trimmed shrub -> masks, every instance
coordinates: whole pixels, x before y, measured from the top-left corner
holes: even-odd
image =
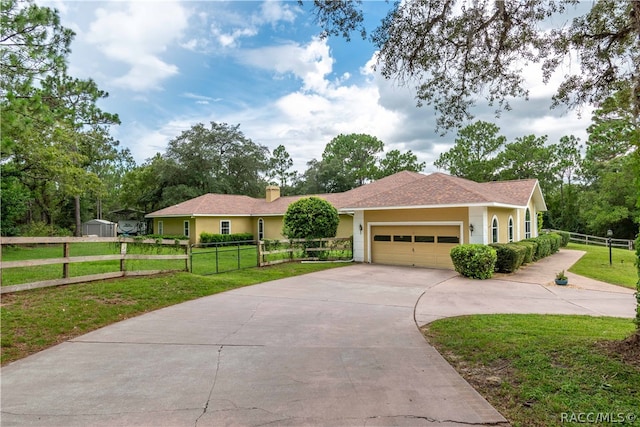
[[[536,261],[546,257],[551,254],[551,241],[542,235],[535,238],[527,239],[524,241],[534,242],[536,245],[536,249],[534,257],[534,261]]]
[[[562,246],[563,238],[559,233],[556,232],[546,235],[550,237],[548,237],[551,241],[551,253],[557,253]]]
[[[563,231],[562,231],[555,232],[560,235],[562,239],[561,247],[565,247],[569,244],[571,236],[569,232]]]
[[[179,240],[189,240],[189,237],[184,235],[171,235],[150,234],[146,235],[138,236],[144,239],[160,239]]]
[[[519,246],[525,248],[525,253],[524,257],[523,264],[527,264],[533,262],[535,253],[537,246],[536,242],[530,241],[518,241],[520,242],[515,242],[511,244]]]
[[[253,234],[249,233],[223,234],[217,234],[202,232],[200,235],[200,244],[218,243],[239,242],[251,242],[255,240]]]
[[[523,264],[527,250],[524,246],[513,244],[512,243],[506,244],[494,243],[489,245],[494,248],[497,254],[497,260],[495,266],[495,271],[503,273],[511,273],[515,271]]]
[[[339,214],[335,207],[327,200],[312,196],[300,199],[290,204],[285,214],[283,221],[284,225],[282,234],[290,239],[298,238],[307,239],[312,239],[332,237],[336,236],[339,220]]]
[[[450,254],[452,260],[456,271],[466,277],[477,279],[487,279],[492,277],[495,267],[497,259],[496,249],[480,244],[463,244],[452,248]]]

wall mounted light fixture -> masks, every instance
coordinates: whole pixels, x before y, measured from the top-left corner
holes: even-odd
[[[362,234],[363,229],[363,225],[361,224],[359,224],[359,229]]]
[[[474,228],[473,224],[470,224],[469,227],[470,233],[472,236],[474,229]]]

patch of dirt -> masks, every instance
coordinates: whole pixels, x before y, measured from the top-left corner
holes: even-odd
[[[610,357],[620,360],[626,364],[633,366],[640,369],[640,333],[637,333],[624,340],[620,341],[602,341],[595,344]]]

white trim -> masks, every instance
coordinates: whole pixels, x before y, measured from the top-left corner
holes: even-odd
[[[507,227],[507,242],[510,243],[515,241],[515,235],[514,220],[512,215],[509,215],[509,217]]]
[[[360,226],[364,226],[364,215],[363,211],[359,211],[354,213],[352,222],[353,250],[353,257],[356,262],[364,262],[364,250],[365,244],[364,231],[360,231]]]
[[[158,220],[157,223],[158,231],[157,229],[157,234],[162,235],[164,234],[164,225],[162,220]]]
[[[524,223],[525,227],[525,239],[531,238],[534,237],[532,228],[531,223],[532,225],[532,218],[533,216],[530,208],[528,206],[525,210],[525,219]],[[529,236],[527,236],[527,211],[529,211]]]
[[[264,221],[262,217],[260,217],[257,222],[258,232],[258,239],[259,241],[264,240],[265,230],[265,225]]]
[[[372,239],[371,228],[377,226],[459,226],[460,230],[460,244],[464,244],[463,221],[409,221],[407,222],[368,222],[367,225],[367,262],[371,264],[372,260],[371,245]]]
[[[231,227],[231,220],[227,219],[222,219],[224,220],[220,220],[220,233],[218,234],[232,234]],[[229,228],[229,232],[227,233],[222,233],[222,223],[224,222],[228,222]]]
[[[490,230],[490,234],[491,240],[490,238],[490,243],[499,243],[499,228],[500,230],[499,221],[496,214],[494,214],[491,220]],[[494,242],[494,237],[493,232],[494,228],[493,226],[495,220],[496,226],[496,236],[497,238]]]
[[[397,206],[375,207],[366,207],[362,208],[346,207],[339,209],[339,213],[346,210],[351,211],[387,210],[396,210],[419,209],[451,208],[486,207],[511,208],[510,209],[524,208],[529,205],[518,205],[493,202],[486,202],[482,203],[462,204],[427,205],[419,205]]]

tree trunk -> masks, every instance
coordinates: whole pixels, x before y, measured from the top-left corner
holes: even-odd
[[[80,211],[80,196],[74,196],[75,212],[75,236],[77,237],[81,237],[82,235],[81,212]]]

